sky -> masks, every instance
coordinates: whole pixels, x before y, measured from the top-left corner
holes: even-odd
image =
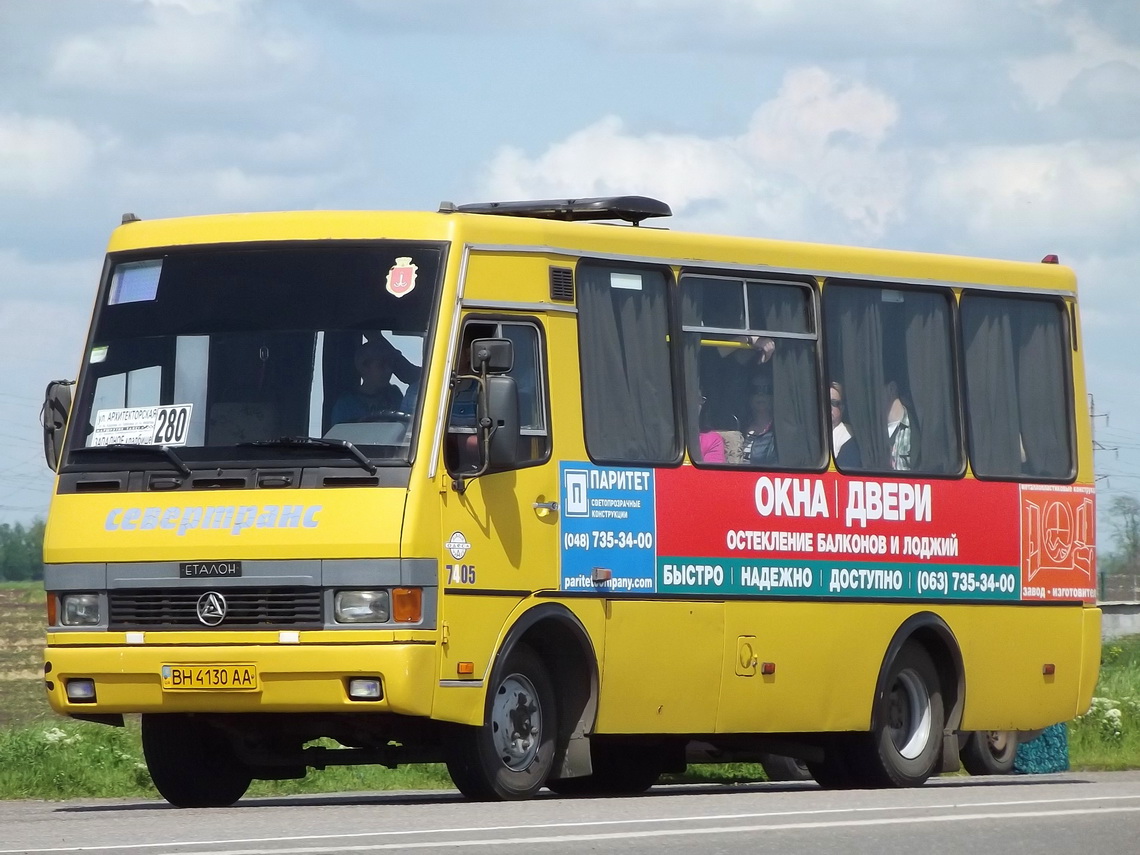
[[[1134,0],[848,0],[107,0],[0,0],[0,522],[26,522],[45,513],[53,483],[43,458],[38,412],[47,381],[76,375],[108,235],[128,210],[146,219],[222,212],[303,209],[436,209],[439,203],[636,193],[661,198],[673,207],[670,228],[1033,261],[1055,252],[1080,278],[1086,367],[1094,417],[1102,545],[1107,537],[1103,511],[1114,495],[1140,495],[1139,288],[1132,280],[1140,268],[1140,5]]]

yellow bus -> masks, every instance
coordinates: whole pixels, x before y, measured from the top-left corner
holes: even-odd
[[[544,786],[559,793],[638,792],[689,762],[796,757],[823,787],[915,786],[965,759],[971,771],[999,769],[1021,733],[1067,720],[1087,709],[1099,669],[1100,613],[1095,606],[1094,483],[1075,278],[1067,267],[677,232],[656,226],[671,210],[659,200],[633,196],[441,206],[437,212],[294,212],[125,221],[113,233],[77,382],[50,383],[44,404],[45,452],[58,473],[45,536],[46,693],[56,712],[114,726],[139,713],[146,762],[159,793],[176,806],[231,805],[254,779],[301,777],[312,766],[443,761],[461,792],[474,799],[526,799]]]

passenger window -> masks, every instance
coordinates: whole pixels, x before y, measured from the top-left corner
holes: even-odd
[[[839,470],[876,473],[905,472],[926,475],[957,475],[963,469],[952,340],[952,294],[947,290],[885,287],[832,281],[826,284],[823,297],[832,451]]]
[[[680,455],[669,346],[668,277],[662,270],[582,263],[578,271],[579,344],[586,443],[589,456],[596,461],[637,464],[676,464]]]
[[[695,462],[773,468],[819,468],[824,458],[818,391],[819,376],[812,287],[791,280],[755,279],[687,274],[681,277],[682,321],[689,426],[690,456]]]
[[[965,293],[961,301],[963,345],[971,464],[976,474],[985,477],[1069,480],[1074,472],[1072,433],[1071,367],[1067,357],[1068,341],[1067,315],[1060,301]]]

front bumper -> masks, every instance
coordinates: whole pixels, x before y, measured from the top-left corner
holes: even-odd
[[[189,646],[159,643],[57,646],[50,637],[45,653],[45,685],[51,708],[62,714],[78,714],[215,712],[232,713],[277,712],[292,713],[381,712],[428,717],[432,708],[437,668],[437,645],[427,642],[344,644],[310,643],[286,644],[218,644]],[[236,664],[254,665],[259,681],[256,690],[214,689],[163,689],[161,675],[163,665],[222,666]],[[374,701],[353,701],[347,694],[348,680],[355,677],[379,677],[384,697]],[[95,702],[73,702],[67,698],[66,683],[79,677],[95,680]]]

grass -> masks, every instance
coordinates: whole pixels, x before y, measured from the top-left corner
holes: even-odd
[[[1105,645],[1102,650],[1102,667],[1091,710],[1069,724],[1069,745],[1071,764],[1076,768],[1095,770],[1121,770],[1140,767],[1140,636],[1131,636]]]
[[[64,799],[82,797],[157,797],[143,762],[137,717],[130,717],[124,729],[70,720],[52,713],[41,688],[44,610],[41,583],[0,583],[0,798]],[[1140,635],[1105,644],[1101,673],[1092,710],[1068,725],[1071,768],[1085,770],[1116,770],[1140,767]],[[252,797],[309,793],[422,789],[448,789],[452,784],[443,765],[409,765],[392,771],[381,767],[336,767],[320,771],[312,770],[301,780],[255,782],[249,792]],[[670,775],[667,780],[688,782],[741,783],[765,780],[759,764],[701,765],[691,765],[683,775]]]

